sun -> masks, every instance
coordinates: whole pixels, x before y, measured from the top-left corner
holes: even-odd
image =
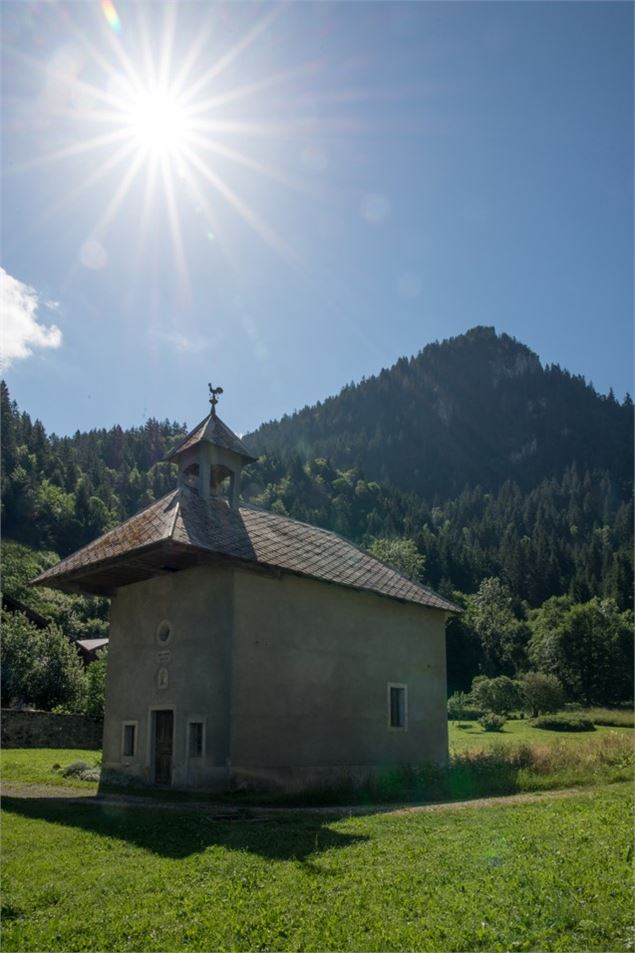
[[[188,144],[189,128],[187,112],[183,103],[168,89],[143,90],[136,94],[124,111],[123,122],[134,144],[145,154],[151,157],[178,157]]]
[[[185,211],[194,212],[208,241],[217,234],[221,207],[226,204],[279,256],[297,267],[298,253],[231,183],[232,169],[249,170],[265,181],[310,194],[304,179],[252,155],[254,138],[292,140],[305,123],[304,116],[269,120],[258,116],[264,91],[283,86],[288,79],[314,75],[316,65],[311,61],[249,81],[228,83],[227,73],[255,42],[266,36],[285,7],[280,3],[245,19],[245,31],[211,59],[208,48],[217,28],[212,11],[202,19],[199,33],[181,46],[177,23],[181,4],[162,4],[163,22],[151,30],[145,6],[129,4],[122,20],[112,0],[100,0],[109,31],[96,39],[73,21],[73,59],[46,61],[14,54],[18,60],[40,71],[66,112],[53,114],[72,124],[72,135],[59,147],[27,159],[16,171],[73,159],[85,163],[86,172],[44,209],[34,223],[33,230],[108,180],[103,207],[91,227],[92,241],[100,242],[135,187],[142,196],[138,226],[138,248],[152,240],[151,224],[160,198],[166,212],[176,271],[187,284],[187,264],[182,221]],[[250,143],[250,151],[240,145],[241,138]]]

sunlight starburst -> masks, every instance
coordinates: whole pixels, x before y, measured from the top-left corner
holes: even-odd
[[[213,32],[211,18],[180,56],[174,54],[178,37],[176,4],[163,6],[163,26],[152,23],[152,31],[142,6],[128,7],[121,16],[112,0],[100,0],[101,11],[110,29],[100,41],[66,13],[67,27],[83,57],[95,66],[90,80],[80,73],[61,70],[54,59],[44,62],[16,51],[9,51],[26,68],[40,72],[44,83],[53,83],[80,100],[72,112],[73,134],[47,152],[34,155],[13,170],[14,174],[68,160],[76,163],[86,157],[86,176],[79,178],[33,221],[32,230],[102,183],[106,197],[103,211],[94,224],[93,236],[102,238],[138,180],[143,180],[143,207],[140,224],[142,237],[148,235],[147,225],[156,208],[157,191],[162,194],[177,270],[186,281],[182,220],[188,198],[200,215],[210,216],[210,188],[278,254],[291,254],[274,230],[228,182],[218,166],[233,164],[295,189],[302,187],[279,171],[253,159],[250,154],[229,146],[227,139],[267,132],[267,123],[257,125],[240,117],[240,112],[226,113],[227,104],[257,98],[265,89],[284,81],[284,74],[263,77],[256,82],[221,85],[226,72],[268,29],[281,12],[275,8],[248,18],[245,31],[209,63],[205,56]],[[109,194],[105,188],[105,179],[121,172]],[[208,221],[203,234],[217,231],[216,222]],[[289,74],[301,73],[304,67],[295,67]],[[275,136],[278,131],[271,125],[268,132]],[[91,163],[91,152],[99,159]]]
[[[140,91],[131,101],[129,106],[124,106],[122,120],[130,135],[132,141],[144,152],[159,156],[178,156],[191,133],[185,107],[169,89],[146,89]]]
[[[147,5],[134,2],[117,11],[114,0],[100,0],[100,19],[76,16],[65,5],[52,0],[50,8],[63,18],[67,38],[63,56],[39,57],[16,48],[3,48],[22,71],[38,75],[44,87],[51,85],[63,107],[47,120],[56,133],[46,139],[47,149],[14,166],[9,174],[67,164],[71,177],[30,222],[25,235],[37,233],[42,224],[86,198],[104,197],[90,225],[90,240],[106,247],[108,229],[131,208],[137,208],[135,251],[141,258],[156,238],[157,213],[164,216],[162,226],[171,244],[172,262],[185,290],[189,288],[188,262],[193,234],[214,236],[216,253],[236,257],[230,211],[273,252],[300,274],[307,272],[300,245],[289,240],[272,218],[270,186],[281,186],[322,204],[331,196],[328,178],[281,160],[283,142],[285,155],[304,156],[307,139],[321,135],[357,135],[360,127],[341,115],[320,119],[321,129],[306,111],[305,81],[312,82],[324,64],[315,60],[261,69],[261,49],[269,49],[274,39],[272,27],[284,13],[286,5],[248,7],[231,21],[239,27],[222,33],[216,8],[194,22],[178,4]]]

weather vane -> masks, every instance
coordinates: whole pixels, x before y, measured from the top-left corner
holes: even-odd
[[[212,408],[212,415],[216,416],[215,408],[218,401],[218,395],[221,395],[223,392],[223,387],[218,387],[214,388],[210,382],[208,386],[210,394],[209,400]]]

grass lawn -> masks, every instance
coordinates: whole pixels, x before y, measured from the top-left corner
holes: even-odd
[[[462,727],[450,725],[450,766],[440,771],[431,766],[413,770],[387,767],[376,780],[361,790],[345,784],[330,790],[317,790],[293,796],[245,794],[207,796],[199,792],[169,792],[172,800],[230,800],[247,805],[255,802],[281,804],[334,804],[450,800],[586,785],[621,782],[633,777],[633,730],[626,728],[600,728],[593,732],[576,733],[538,730],[524,721],[510,721],[500,733],[485,733],[476,722]],[[6,749],[0,753],[0,767],[3,781],[75,788],[93,792],[97,790],[97,783],[64,776],[54,765],[65,767],[79,759],[94,764],[98,762],[99,752],[67,749]],[[139,793],[164,799],[167,793],[153,788],[134,789],[108,787],[115,793]]]
[[[52,770],[56,764],[64,768],[76,761],[84,761],[91,765],[95,765],[101,762],[101,751],[76,749],[3,749],[0,753],[0,776],[4,782],[33,783],[96,791],[97,783],[64,776],[59,770]]]
[[[585,744],[591,740],[599,742],[612,731],[627,737],[634,735],[631,727],[597,727],[595,732],[569,732],[545,730],[532,727],[529,720],[508,720],[500,732],[485,732],[477,721],[461,722],[448,722],[450,751],[460,752],[468,749],[485,748],[502,744],[511,744],[552,745],[560,742],[573,745]],[[586,711],[579,714],[586,715]]]
[[[57,801],[4,799],[3,846],[3,951],[359,950],[624,951],[632,948],[632,874],[631,785],[600,787],[573,797],[535,803],[424,813],[369,815],[335,820],[319,815],[282,815],[272,820],[220,822],[207,815],[76,806]]]
[[[632,737],[633,712],[629,710],[592,709],[579,712],[584,716],[595,717],[618,723],[612,727],[600,726],[592,733],[577,733],[541,730],[531,726],[528,720],[512,720],[507,722],[501,732],[484,732],[478,722],[449,722],[449,747],[451,753],[460,754],[478,749],[489,750],[496,747],[524,744],[536,745],[541,747],[562,744],[586,748],[591,744],[600,744],[616,734],[624,738]],[[5,782],[35,783],[87,790],[96,790],[96,783],[65,776],[58,770],[52,770],[55,764],[65,767],[75,761],[81,760],[91,765],[99,763],[102,752],[80,749],[5,749],[0,751],[0,774]]]
[[[632,703],[623,705],[620,709],[592,708],[586,709],[580,713],[589,718],[597,725],[608,725],[634,728],[635,724],[635,714]]]

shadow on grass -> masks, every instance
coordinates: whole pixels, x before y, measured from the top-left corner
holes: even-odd
[[[170,813],[160,810],[121,807],[108,805],[71,803],[61,798],[24,798],[4,796],[1,804],[5,811],[27,818],[80,829],[108,838],[116,838],[163,857],[180,858],[204,851],[211,846],[220,846],[229,850],[244,851],[274,860],[296,860],[312,867],[309,858],[331,849],[349,847],[358,842],[368,840],[365,836],[346,834],[330,829],[328,818],[291,816],[271,818],[251,817],[246,813],[235,818],[214,817],[212,804],[209,813]]]

